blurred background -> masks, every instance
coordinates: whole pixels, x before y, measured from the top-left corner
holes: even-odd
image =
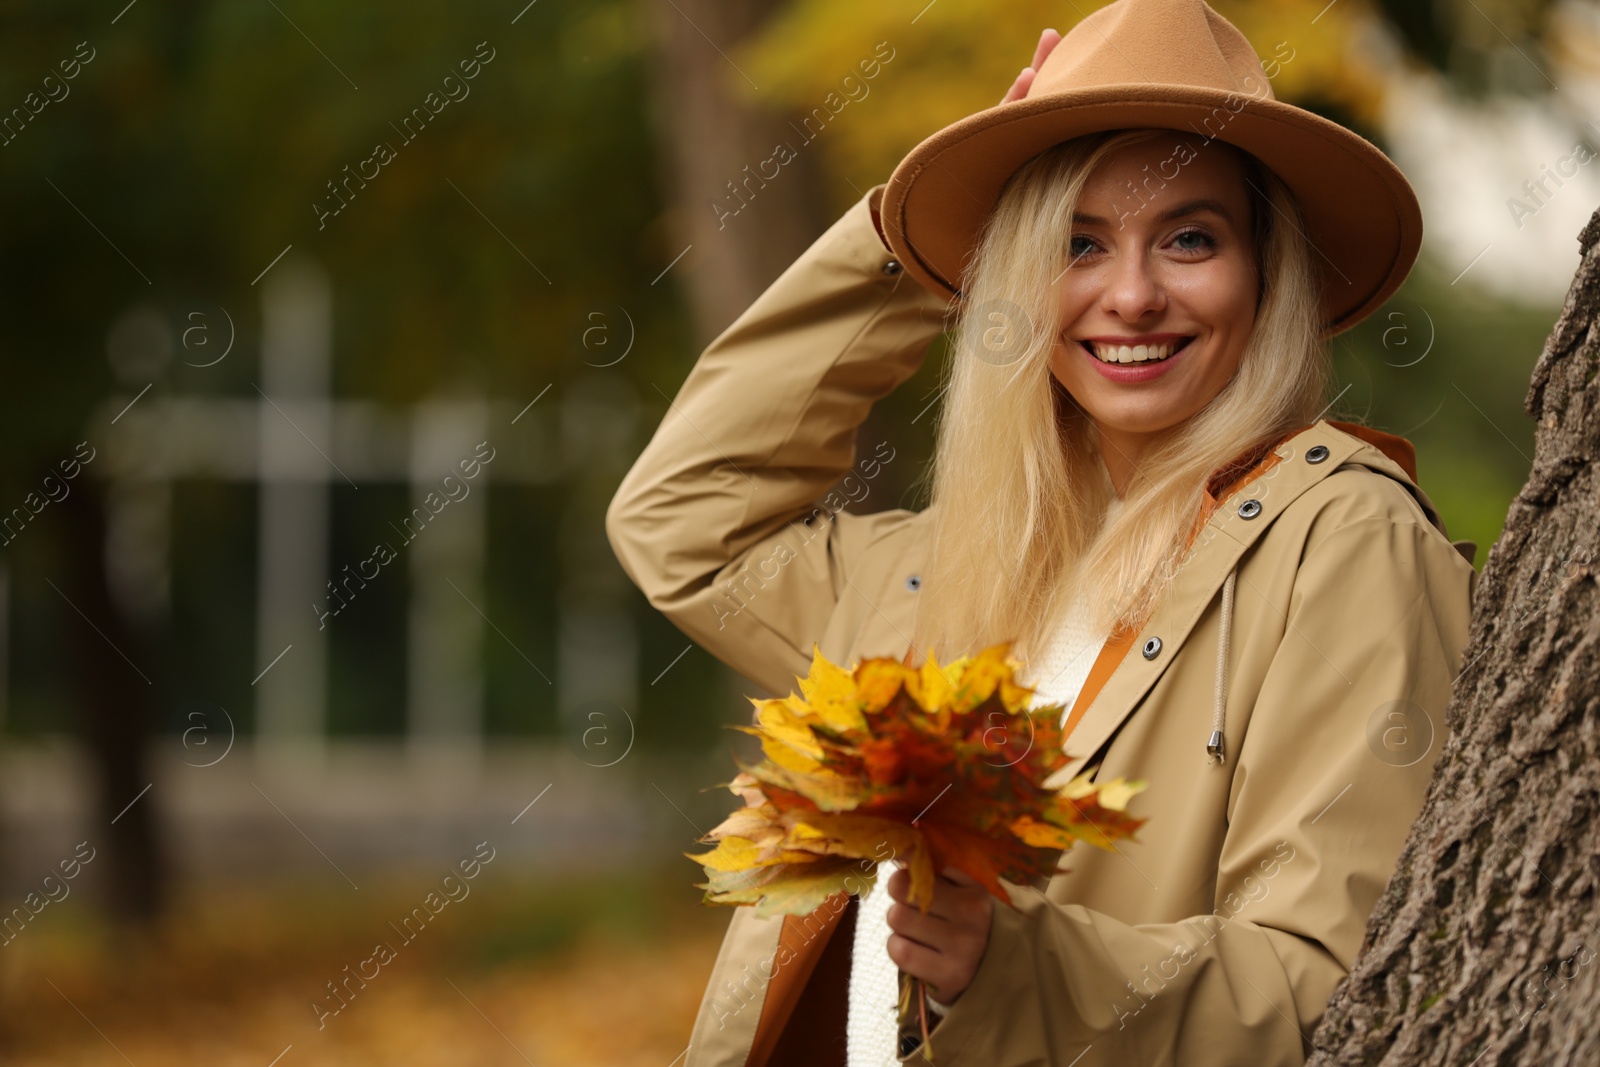
[[[737,801],[723,789],[754,689],[654,613],[613,560],[603,510],[704,345],[923,136],[1000,98],[1048,25],[1064,32],[1099,3],[1014,0],[515,0],[458,4],[317,5],[304,0],[0,2],[0,353],[0,1061],[17,1064],[668,1064],[680,1058],[729,912],[699,904],[701,869],[681,855]],[[1578,263],[1577,235],[1600,200],[1600,5],[1576,0],[1216,0],[1269,64],[1275,94],[1355,128],[1390,152],[1420,193],[1427,232],[1420,265],[1387,308],[1335,342],[1339,390],[1329,410],[1412,438],[1423,485],[1482,563],[1530,463],[1527,379]],[[944,354],[941,338],[916,377],[877,407],[863,433],[903,454],[860,510],[923,506],[918,488]],[[781,143],[791,149],[776,178],[749,180]]]

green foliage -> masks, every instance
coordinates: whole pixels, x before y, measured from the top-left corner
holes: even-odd
[[[1532,368],[1559,310],[1519,306],[1485,298],[1462,281],[1456,285],[1425,258],[1386,308],[1335,341],[1335,376],[1339,389],[1349,386],[1330,412],[1330,417],[1350,417],[1411,438],[1416,447],[1419,482],[1442,514],[1452,538],[1476,541],[1479,570],[1502,528],[1509,504],[1526,480],[1533,451],[1533,423],[1523,407]]]
[[[559,402],[569,381],[588,373],[579,339],[593,309],[625,307],[637,331],[631,362],[608,373],[670,383],[685,365],[685,314],[670,283],[651,284],[680,249],[664,247],[653,130],[646,118],[645,22],[629,0],[576,4],[424,5],[343,8],[286,0],[256,5],[183,0],[169,4],[10,3],[0,50],[0,107],[15,106],[82,41],[95,51],[59,101],[48,104],[1,152],[1,352],[8,388],[0,393],[0,490],[9,508],[84,434],[89,414],[116,394],[130,399],[143,382],[118,383],[105,360],[107,328],[130,307],[151,305],[178,339],[195,311],[231,314],[239,339],[227,360],[202,370],[179,343],[148,394],[254,396],[260,338],[258,275],[289,245],[324,265],[333,284],[335,394],[401,404],[461,386],[504,400]],[[231,708],[250,706],[254,585],[251,549],[254,513],[216,510],[217,489],[180,487],[172,523],[176,558],[172,631],[161,635],[172,680],[158,681],[162,706],[200,695]],[[390,732],[400,727],[403,699],[404,567],[365,597],[333,645],[331,714],[337,731]],[[509,488],[491,504],[492,617],[516,619],[518,638],[548,671],[554,658],[555,554],[527,547],[553,541],[560,510],[522,508]],[[13,584],[12,613],[36,620],[12,672],[26,728],[67,729],[65,672],[48,668],[65,626],[80,625],[45,583],[27,578]],[[526,661],[491,648],[490,721],[511,732],[554,728],[552,698],[522,699]],[[334,567],[396,513],[397,490],[335,491]],[[58,517],[46,512],[7,552],[13,574],[61,574]],[[314,204],[337,205],[328,183],[355,175],[383,141],[394,155],[364,182],[353,178],[340,213],[321,218]],[[430,118],[407,141],[396,129],[417,106]],[[508,531],[497,515],[504,509],[527,525]],[[492,54],[468,80],[460,66]],[[225,589],[230,621],[214,622]]]
[[[894,50],[894,58],[860,90],[820,145],[835,173],[847,181],[834,189],[838,209],[848,206],[850,185],[863,189],[885,179],[908,149],[947,124],[997,103],[1022,67],[1030,63],[1041,30],[1052,26],[1065,35],[1077,20],[1105,3],[1063,5],[1052,0],[1024,0],[999,4],[986,0],[894,0],[866,7],[852,0],[795,0],[733,57],[760,90],[728,71],[729,89],[773,108],[809,114],[850,75],[862,80],[857,64],[882,41]],[[1287,58],[1269,70],[1275,95],[1363,128],[1373,125],[1381,99],[1381,58],[1362,46],[1361,34],[1372,9],[1358,0],[1332,7],[1318,0],[1221,0],[1213,5],[1250,39],[1265,62],[1276,54]]]

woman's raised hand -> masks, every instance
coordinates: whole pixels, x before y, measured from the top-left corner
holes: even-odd
[[[1042,33],[1031,65],[1022,70],[1009,90],[1001,100],[1002,104],[1021,99],[1026,95],[1038,69],[1061,39],[1061,35],[1054,29],[1045,29]]]

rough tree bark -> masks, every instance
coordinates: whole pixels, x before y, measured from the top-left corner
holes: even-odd
[[[1369,922],[1365,949],[1333,999],[1314,1038],[1313,1065],[1538,1065],[1600,1062],[1600,895],[1600,603],[1595,556],[1600,540],[1600,483],[1593,460],[1600,448],[1600,321],[1600,216],[1598,211],[1579,236],[1582,260],[1566,303],[1534,370],[1525,407],[1538,423],[1532,469],[1477,583],[1472,626],[1446,719],[1451,732],[1426,800],[1388,888]]]

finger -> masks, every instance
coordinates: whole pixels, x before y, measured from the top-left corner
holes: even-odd
[[[1001,103],[1008,103],[1023,98],[1031,85],[1035,73],[1033,68],[1024,68],[1018,75],[1011,88],[1002,99]]]
[[[925,942],[945,944],[955,937],[986,937],[992,919],[990,897],[982,890],[955,890],[948,894],[937,895],[932,907],[926,912],[908,903],[892,904],[888,910],[891,928],[898,929]]]
[[[1041,34],[1031,66],[1036,70],[1041,66],[1046,58],[1061,38],[1060,34],[1052,28],[1047,28]]]
[[[936,949],[941,949],[950,944],[959,932],[948,919],[922,912],[906,904],[895,904],[888,909],[886,920],[889,930]]]
[[[1012,102],[1020,98],[1025,92],[1024,78],[1027,74],[1025,67],[1000,100],[1001,104]]]
[[[911,898],[911,881],[909,872],[901,870],[889,885],[890,898],[899,905],[916,911],[920,914],[934,914],[942,917],[950,915],[954,901],[949,899],[961,889],[946,881],[936,878],[932,888],[932,894],[930,900],[913,902]]]
[[[934,990],[942,984],[953,985],[958,979],[953,965],[944,955],[899,935],[891,935],[887,944],[887,954],[899,969],[914,977],[921,979],[930,986],[930,995],[940,999]]]
[[[971,887],[981,885],[978,881],[962,869],[952,866],[947,866],[940,873],[941,877],[957,885],[965,887]]]

